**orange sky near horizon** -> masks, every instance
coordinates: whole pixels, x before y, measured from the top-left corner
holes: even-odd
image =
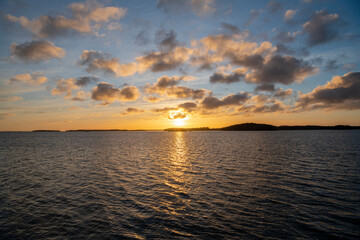
[[[176,121],[165,116],[158,116],[154,114],[148,114],[144,113],[139,115],[133,115],[126,118],[115,116],[110,116],[100,114],[94,115],[88,119],[80,114],[69,121],[66,117],[56,116],[56,114],[39,122],[38,118],[24,118],[6,123],[0,126],[0,131],[21,131],[44,130],[59,130],[63,131],[67,130],[86,129],[118,129],[137,130],[141,129],[148,130],[162,130],[168,128],[180,127],[189,128],[207,127],[212,128],[218,128],[236,124],[246,123],[250,122],[275,125],[275,126],[286,125],[319,125],[326,126],[343,125],[360,126],[360,111],[356,111],[358,118],[354,118],[354,112],[342,111],[338,112],[319,112],[315,119],[312,112],[303,113],[281,114],[281,120],[273,114],[258,115],[252,116],[190,116],[185,120],[183,125],[177,125]]]

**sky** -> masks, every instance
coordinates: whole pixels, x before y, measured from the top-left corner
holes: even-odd
[[[162,129],[172,127],[219,127],[248,122],[264,123],[276,125],[336,125],[341,124],[360,125],[360,1],[303,0],[283,1],[223,1],[218,0],[90,1],[1,0],[0,8],[0,131],[29,131],[37,129]]]

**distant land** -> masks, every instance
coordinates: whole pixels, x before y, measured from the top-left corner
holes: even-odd
[[[81,129],[77,130],[67,130],[64,132],[85,132],[100,131],[128,131],[130,130],[120,129]]]
[[[59,130],[34,130],[31,132],[95,132],[112,131],[163,131],[161,130],[144,130],[140,129],[136,130],[118,129],[77,129],[73,130],[67,130],[63,131]]]
[[[60,132],[60,130],[34,130],[31,132]]]
[[[333,126],[319,126],[315,125],[295,126],[277,126],[266,124],[248,123],[244,123],[242,124],[238,124],[225,127],[221,128],[211,128],[213,129],[207,128],[169,128],[164,130],[167,131],[267,131],[288,130],[345,130],[360,129],[360,126],[339,125]]]
[[[241,123],[243,124],[238,124],[220,128],[211,128],[207,127],[193,128],[168,128],[162,131],[268,131],[289,130],[347,130],[360,129],[360,126],[339,125],[331,126],[306,125],[294,126],[290,126],[284,125],[280,126],[276,126],[268,124],[248,123]],[[67,130],[64,132],[91,132],[114,131],[161,131],[163,130],[146,130],[140,129],[136,130],[116,129],[79,129],[77,130]],[[31,132],[62,132],[59,130],[34,130]]]

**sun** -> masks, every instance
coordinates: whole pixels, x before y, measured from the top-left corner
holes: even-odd
[[[171,111],[169,114],[168,118],[170,119],[175,126],[181,126],[185,125],[185,121],[189,118],[189,114],[185,112],[181,111]]]
[[[173,122],[174,120],[174,125],[177,126],[183,126],[185,124],[185,120],[183,119],[174,119]]]

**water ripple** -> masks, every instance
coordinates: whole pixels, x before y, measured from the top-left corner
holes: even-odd
[[[360,131],[279,131],[275,132],[107,132],[67,133],[0,133],[0,239],[171,239],[294,239],[325,239],[329,238],[358,239],[360,235],[360,159]]]

